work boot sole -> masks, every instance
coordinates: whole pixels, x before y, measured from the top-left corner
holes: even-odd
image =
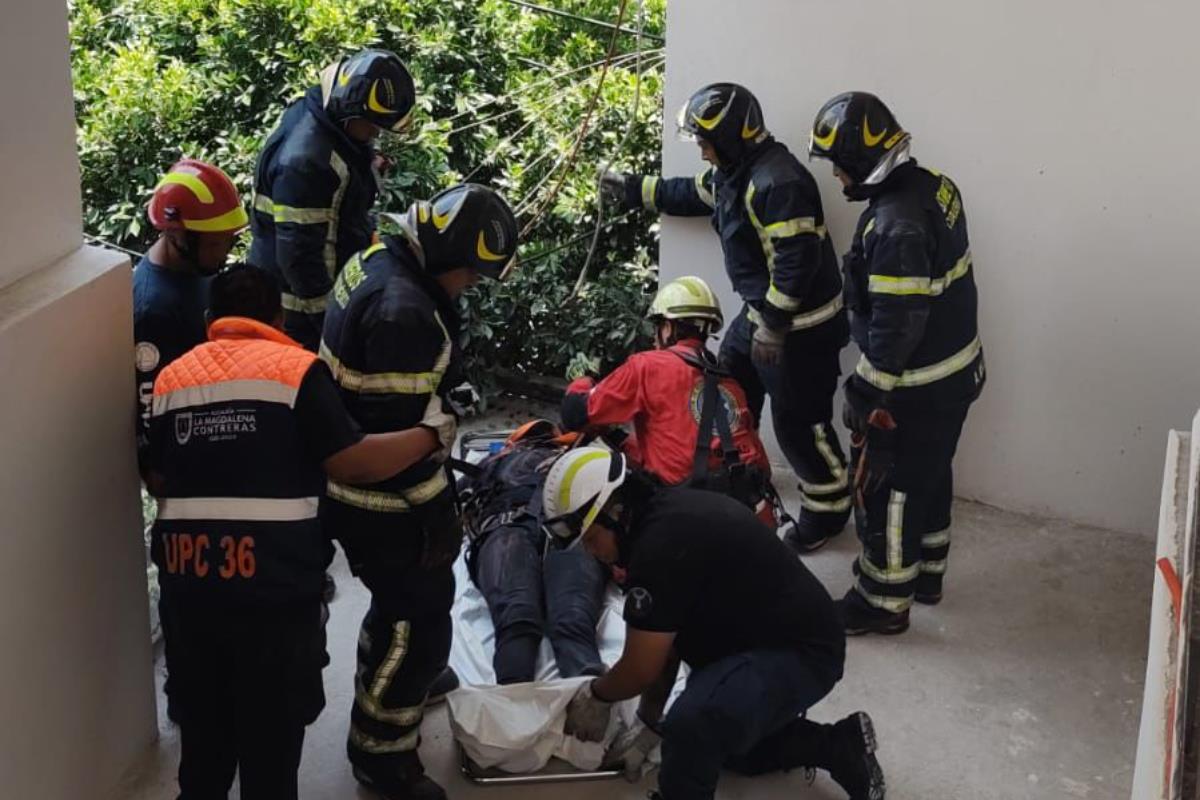
[[[934,606],[938,604],[942,601],[943,597],[942,593],[936,594],[914,594],[914,600],[918,603],[930,606]]]
[[[447,795],[441,787],[429,780],[421,782],[427,787],[424,791],[400,790],[389,791],[380,786],[368,773],[356,766],[352,766],[352,774],[355,779],[362,787],[386,800],[446,800]]]
[[[862,735],[864,747],[864,757],[868,774],[868,785],[866,794],[853,797],[849,800],[885,800],[886,786],[882,770],[875,755],[877,748],[877,739],[872,720],[866,712],[858,712],[856,716]]]
[[[909,629],[910,623],[909,616],[906,614],[900,617],[891,617],[886,620],[882,619],[872,623],[854,626],[846,625],[845,632],[846,636],[861,636],[869,634],[875,634],[887,636],[902,634]]]

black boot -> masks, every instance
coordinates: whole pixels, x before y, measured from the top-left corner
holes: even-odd
[[[831,758],[828,768],[831,776],[849,795],[849,800],[885,800],[885,779],[880,765],[874,754],[877,746],[873,724],[866,712],[856,712],[834,724]]]
[[[322,596],[323,602],[327,604],[331,603],[337,594],[337,585],[335,580],[330,573],[325,573],[323,581]]]
[[[378,795],[385,800],[447,800],[447,795],[441,786],[427,776],[416,752],[412,751],[388,756],[379,760],[381,767],[369,768],[355,764],[352,757],[352,772],[354,777],[362,786]]]
[[[847,636],[855,636],[873,633],[884,635],[893,635],[902,633],[909,628],[909,610],[895,613],[871,606],[857,590],[851,588],[836,605]]]
[[[787,529],[783,537],[784,542],[801,554],[811,553],[819,549],[844,529],[849,517],[849,510],[843,514],[817,514],[806,510],[802,510],[797,521]]]
[[[427,697],[426,706],[435,705],[444,701],[449,693],[459,688],[460,680],[452,667],[446,666],[430,686]]]
[[[941,602],[943,595],[943,575],[923,572],[916,578],[914,599],[918,602],[927,605],[936,605]]]

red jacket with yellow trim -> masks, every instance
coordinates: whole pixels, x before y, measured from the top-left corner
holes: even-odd
[[[152,552],[165,592],[202,596],[207,601],[260,603],[319,597],[332,549],[317,520],[318,501],[325,482],[319,454],[314,454],[294,410],[301,386],[314,369],[326,370],[316,356],[271,327],[247,318],[227,317],[210,325],[210,339],[169,364],[155,381],[150,437],[149,465],[164,481],[152,534]]]
[[[588,377],[576,381],[568,387],[562,410],[563,426],[574,431],[589,426],[617,425],[632,421],[642,465],[669,485],[685,484],[691,477],[699,427],[704,379],[701,370],[684,361],[676,352],[696,351],[702,346],[697,340],[687,340],[666,349],[637,353],[596,385]],[[757,465],[769,476],[770,468],[765,449],[759,437],[743,390],[733,378],[720,380],[720,389],[729,413],[730,428],[743,463]],[[715,469],[721,465],[720,438],[713,436],[711,447],[710,468]]]

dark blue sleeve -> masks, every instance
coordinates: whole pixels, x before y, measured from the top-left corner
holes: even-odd
[[[134,318],[134,353],[136,386],[138,401],[137,438],[140,464],[144,464],[145,450],[148,445],[154,382],[164,366],[186,353],[191,344],[184,339],[182,322],[169,315],[158,313],[146,313]]]

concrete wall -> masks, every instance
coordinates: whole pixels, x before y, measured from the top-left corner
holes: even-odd
[[[18,798],[116,797],[121,778],[156,734],[140,508],[133,445],[134,406],[130,271],[127,258],[80,245],[80,196],[74,138],[65,3],[18,0],[4,9],[11,24],[0,29],[0,66],[8,77],[0,91],[0,101],[8,111],[0,132],[0,160],[5,164],[6,190],[0,193],[0,367],[4,387],[0,395],[0,538],[4,545],[0,575],[0,796]]]
[[[30,0],[6,0],[4,9],[6,24],[0,34],[0,75],[6,75],[0,94],[4,102],[4,122],[0,127],[0,152],[3,156],[5,189],[0,195],[0,242],[4,242],[4,253],[0,257],[0,288],[66,255],[79,246],[81,225],[78,160],[75,155],[75,137],[65,2]]]
[[[1194,233],[1200,166],[1196,143],[1200,112],[1192,84],[1200,68],[1194,33],[1200,25],[1200,6],[1181,0],[1152,0],[1134,5],[1103,0],[883,3],[876,0],[741,0],[734,16],[728,0],[678,0],[669,4],[664,172],[693,174],[701,166],[693,146],[673,139],[674,114],[691,91],[710,81],[731,80],[747,84],[764,103],[768,127],[800,154],[820,103],[840,90],[861,89],[881,94],[913,136],[915,157],[954,176],[964,194],[981,297],[980,319],[991,381],[969,420],[957,463],[958,493],[1001,506],[1153,535],[1159,491],[1161,446],[1165,430],[1186,427],[1200,394],[1196,354],[1199,257]],[[667,220],[663,227],[663,275],[696,272],[725,285],[717,241],[703,220]],[[845,202],[825,162],[814,162],[836,246],[845,251],[860,207]],[[844,365],[852,365],[858,354],[846,351]]]

